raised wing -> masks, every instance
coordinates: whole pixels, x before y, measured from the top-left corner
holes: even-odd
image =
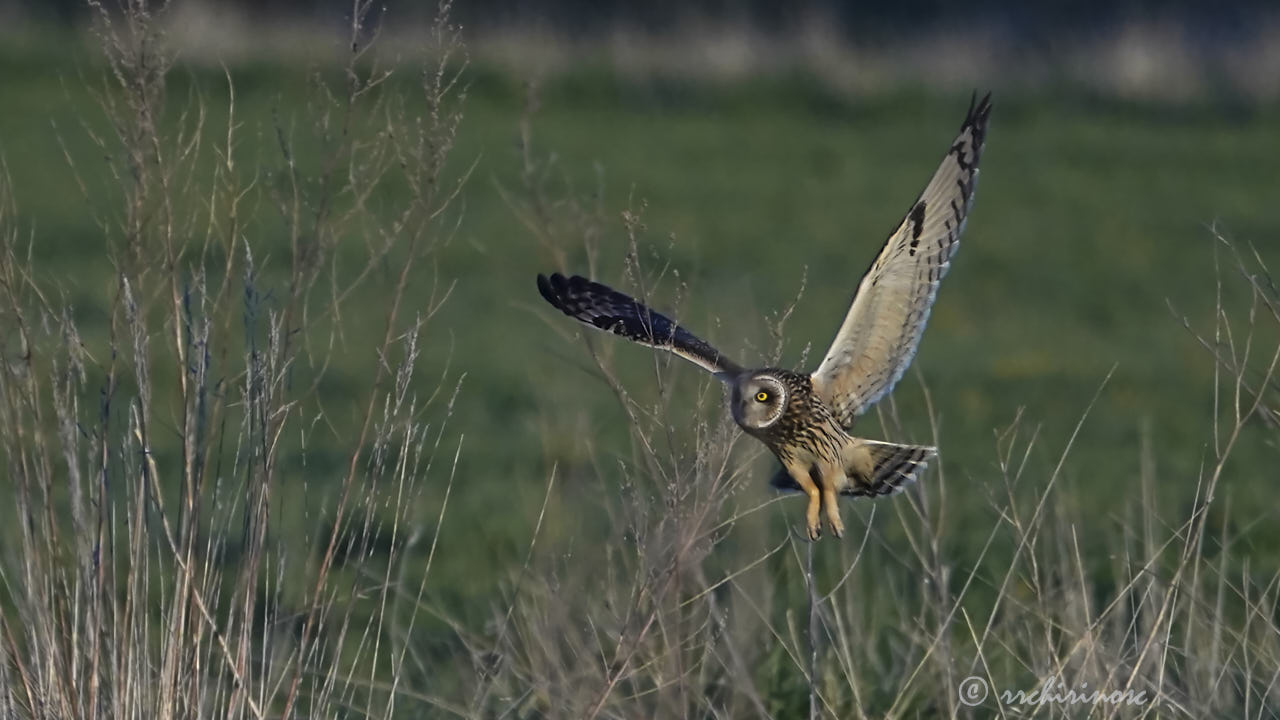
[[[958,246],[959,238],[972,203],[991,105],[989,95],[972,103],[961,129],[935,174],[861,280],[851,306],[823,362],[811,375],[817,393],[829,404],[845,427],[892,389],[908,367],[916,351],[939,285]]]
[[[650,309],[635,299],[604,285],[580,276],[566,278],[557,273],[548,277],[538,274],[537,281],[539,292],[550,304],[583,323],[625,337],[638,343],[672,352],[727,380],[729,375],[735,375],[743,369],[707,343],[686,330],[667,317]]]

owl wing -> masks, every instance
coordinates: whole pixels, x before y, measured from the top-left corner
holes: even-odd
[[[613,333],[650,347],[669,351],[694,363],[723,379],[741,372],[742,368],[724,356],[712,346],[686,330],[667,317],[652,310],[637,300],[602,284],[580,276],[566,277],[556,273],[547,277],[539,274],[537,278],[538,290],[549,303],[568,315],[590,326]]]
[[[961,129],[935,174],[861,280],[849,310],[821,365],[810,375],[817,393],[829,404],[845,427],[893,388],[908,367],[916,351],[940,282],[958,248],[959,238],[972,203],[991,105],[989,95],[972,103]]]

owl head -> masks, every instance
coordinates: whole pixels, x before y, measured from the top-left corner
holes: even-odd
[[[787,388],[783,380],[766,371],[741,375],[734,384],[731,405],[733,415],[736,422],[746,429],[764,429],[774,424],[783,414],[789,399]]]

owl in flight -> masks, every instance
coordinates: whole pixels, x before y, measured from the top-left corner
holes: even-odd
[[[836,496],[873,497],[894,494],[911,482],[937,452],[933,447],[899,444],[853,437],[854,421],[893,388],[910,363],[916,351],[942,277],[946,274],[973,200],[991,106],[989,95],[972,103],[959,132],[930,181],[862,277],[847,314],[821,364],[809,374],[776,368],[747,369],[682,327],[633,298],[587,278],[537,275],[538,292],[552,305],[581,322],[654,348],[670,351],[706,369],[730,387],[732,417],[744,431],[765,443],[783,465],[771,480],[774,487],[807,494],[806,527],[811,541],[821,535],[820,516],[824,510],[830,530],[839,538],[844,531]]]

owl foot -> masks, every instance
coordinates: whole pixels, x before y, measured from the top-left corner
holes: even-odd
[[[821,502],[819,493],[815,487],[813,492],[809,494],[809,503],[806,510],[806,524],[808,535],[810,541],[817,541],[821,536],[820,509]]]
[[[826,490],[823,494],[823,503],[825,506],[827,516],[828,524],[833,534],[837,538],[842,538],[844,534],[844,526],[839,511],[837,496],[834,490]]]

